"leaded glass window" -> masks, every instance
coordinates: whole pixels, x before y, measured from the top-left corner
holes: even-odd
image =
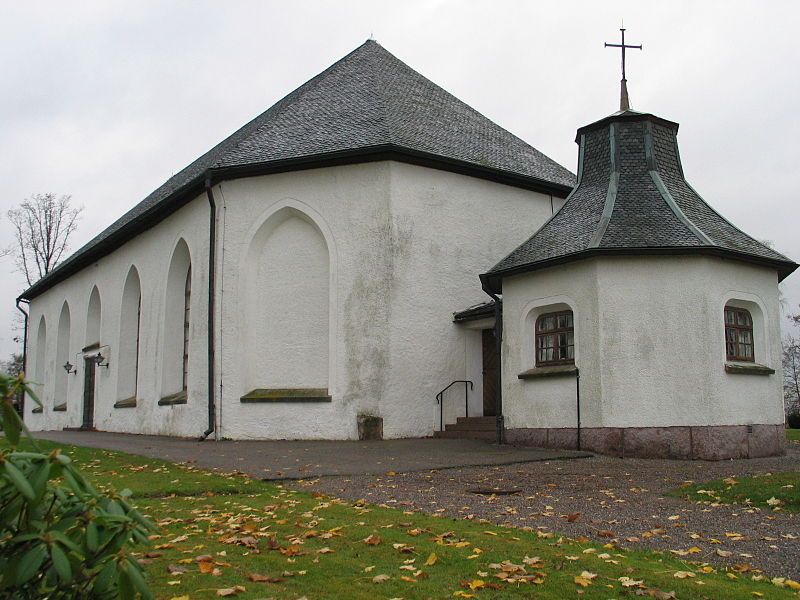
[[[536,322],[535,342],[536,346],[536,366],[546,366],[553,365],[574,364],[574,323],[572,310],[545,314],[539,317]]]
[[[726,356],[728,360],[754,362],[754,348],[753,325],[752,318],[749,312],[745,309],[734,307],[725,307],[724,313],[725,325]]]

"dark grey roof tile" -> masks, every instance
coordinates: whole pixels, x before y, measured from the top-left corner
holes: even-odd
[[[567,261],[600,254],[620,254],[687,253],[696,252],[726,256],[775,266],[781,280],[798,267],[794,262],[739,230],[710,207],[685,180],[677,147],[677,124],[645,113],[628,111],[615,114],[578,130],[578,139],[582,146],[579,182],[560,211],[531,237],[481,277],[485,286],[496,292],[501,290],[503,276],[536,269]]]

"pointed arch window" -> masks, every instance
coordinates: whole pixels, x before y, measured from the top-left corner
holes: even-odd
[[[136,326],[135,360],[134,373],[134,397],[138,396],[138,383],[139,361],[140,342],[141,334],[141,307],[142,301],[141,292],[140,290],[137,303]]]
[[[45,396],[46,358],[47,330],[45,317],[43,315],[40,319],[37,333],[34,370],[34,379],[31,387],[35,392],[41,404],[31,403],[34,407],[33,412],[38,413],[44,412],[41,406],[45,404]]]
[[[176,245],[171,258],[166,280],[163,342],[161,359],[162,363],[162,378],[159,405],[186,404],[188,399],[190,339],[191,329],[191,313],[192,264],[188,246],[182,238]]]
[[[119,407],[135,406],[138,394],[138,381],[140,357],[142,292],[140,280],[136,267],[132,266],[125,281],[120,312],[120,323],[117,366],[117,391],[118,401],[114,406]]]
[[[191,278],[192,270],[190,265],[187,272],[184,289],[183,334],[182,380],[182,390],[186,392],[188,388],[189,348],[190,309],[191,297]]]

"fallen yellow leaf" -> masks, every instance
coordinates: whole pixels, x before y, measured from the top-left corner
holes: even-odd
[[[435,565],[438,559],[437,555],[435,553],[431,553],[425,563],[426,566],[431,566]]]

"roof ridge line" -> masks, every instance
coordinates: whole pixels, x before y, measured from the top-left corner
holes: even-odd
[[[703,243],[710,246],[715,246],[719,245],[713,241],[687,217],[677,204],[672,196],[669,192],[659,174],[655,169],[648,172],[662,198],[678,219]]]
[[[599,246],[607,230],[614,209],[619,183],[620,174],[618,168],[619,164],[618,157],[618,146],[616,143],[616,132],[614,123],[609,123],[609,140],[610,162],[611,164],[608,188],[604,205],[600,220],[587,248],[595,248]],[[581,140],[583,141],[585,134],[581,134]]]
[[[730,221],[720,213],[700,195],[690,183],[684,178],[684,181],[691,191],[701,200],[705,203],[712,212],[731,227],[741,234],[771,251],[780,256],[785,260],[792,262],[792,260],[780,252],[761,241],[748,234]]]
[[[217,168],[222,158],[240,146],[243,142],[262,128],[264,123],[256,123],[267,115],[272,116],[279,114],[290,106],[292,102],[302,97],[316,85],[326,75],[366,45],[372,42],[379,46],[374,40],[368,40],[363,43],[310,79],[304,82],[257,115],[233,134],[243,132],[243,136],[223,152],[209,168]],[[224,143],[230,137],[219,143]]]
[[[689,218],[676,203],[661,177],[657,169],[656,160],[653,152],[652,123],[648,120],[645,124],[644,139],[646,161],[649,174],[660,195],[667,205],[675,215],[691,232],[697,239],[706,245],[711,246],[715,246],[719,245],[713,241],[698,227]]]
[[[378,90],[381,99],[380,106],[380,110],[383,116],[382,123],[382,127],[390,144],[397,145],[399,138],[396,134],[394,129],[390,107],[386,94],[388,87],[385,83],[387,78],[383,69],[379,69],[376,77],[379,83]],[[390,58],[394,58],[400,63],[404,65],[406,64],[396,57],[390,52],[381,46],[380,46]],[[377,57],[370,57],[371,61]]]
[[[534,234],[524,241],[498,261],[495,264],[487,273],[491,272],[507,258],[532,239],[540,232],[552,222],[567,205],[570,200],[579,188],[581,183],[583,173],[582,164],[584,153],[583,136],[579,148],[579,162],[578,175],[576,183],[565,199],[563,204],[534,232]],[[480,275],[481,279],[484,276]]]
[[[404,68],[409,70],[415,75],[421,78],[438,91],[450,97],[464,109],[481,119],[490,123],[499,130],[519,141],[543,161],[554,164],[552,165],[563,170],[570,175],[574,175],[569,169],[565,167],[535,146],[530,142],[516,134],[502,125],[496,122],[481,111],[466,102],[438,83],[430,79],[415,68],[399,58],[382,46],[379,45],[390,57],[394,59]],[[395,136],[394,121],[389,117],[392,111],[387,111],[387,127],[394,140],[399,139]],[[573,187],[577,187],[577,182]]]
[[[734,224],[718,211],[700,195],[687,179],[684,171],[680,155],[680,151],[676,140],[675,145],[676,158],[683,181],[690,190],[718,217],[736,231],[780,256],[787,261],[792,261],[782,253],[768,246],[745,232]]]

